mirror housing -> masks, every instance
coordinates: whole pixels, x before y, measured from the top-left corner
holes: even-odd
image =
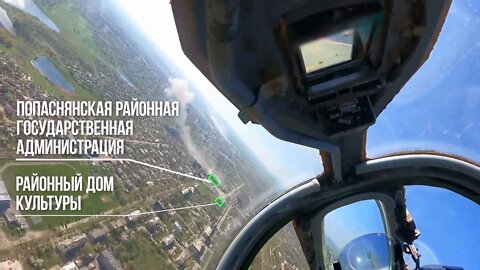
[[[338,144],[337,139],[366,130],[410,78],[427,59],[435,43],[451,2],[450,0],[427,1],[354,0],[317,1],[313,0],[281,1],[260,0],[256,1],[202,0],[177,0],[171,2],[182,47],[186,55],[199,69],[239,110],[239,117],[246,123],[250,121],[264,126],[273,136],[295,143],[313,147],[308,139]],[[300,47],[307,42],[329,37],[348,29],[352,31],[352,46],[350,56],[338,59],[328,64],[320,63],[320,68],[306,69]],[[319,61],[327,61],[320,56]]]

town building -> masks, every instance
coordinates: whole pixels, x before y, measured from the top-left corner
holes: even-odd
[[[127,223],[125,219],[121,218],[119,219],[117,219],[109,223],[109,227],[112,231],[120,228],[126,225],[126,223]]]
[[[183,227],[176,221],[174,223],[175,231],[179,233],[183,231]]]
[[[191,245],[188,246],[188,250],[195,261],[200,262],[201,257],[204,250],[205,245],[201,239],[196,239],[198,240],[193,241]]]
[[[79,270],[79,269],[74,262],[71,262],[61,267],[60,266],[60,270]]]
[[[20,213],[13,208],[8,208],[4,213],[5,220],[7,223],[8,224],[15,227],[18,227],[23,230],[27,230],[29,227],[29,226],[24,217],[19,215]]]
[[[127,216],[128,221],[131,222],[136,221],[140,216],[141,212],[140,210],[136,210],[134,211]]]
[[[110,232],[110,229],[106,226],[103,225],[101,228],[98,228],[93,230],[88,234],[88,238],[92,243],[96,243],[102,241],[106,239],[106,235]]]
[[[154,218],[150,220],[145,223],[145,226],[148,232],[152,235],[158,232],[161,228],[160,221],[159,217],[154,217]]]
[[[0,270],[22,270],[23,268],[20,262],[15,260],[8,260],[6,261],[0,262]]]
[[[97,257],[97,260],[101,270],[123,270],[123,269],[120,263],[113,255],[110,250],[106,249]]]
[[[11,207],[11,199],[9,195],[8,191],[3,180],[0,175],[0,213],[4,213],[5,211]]]
[[[165,208],[162,203],[163,202],[157,201],[153,204],[153,210],[156,211],[156,212],[165,210]]]
[[[167,249],[172,247],[174,243],[175,239],[174,235],[172,234],[170,234],[170,235],[166,237],[163,240],[163,244],[164,242],[165,246]]]
[[[68,259],[75,257],[75,254],[86,244],[88,240],[86,234],[83,234],[76,236],[61,242],[57,245],[57,249],[61,256]]]

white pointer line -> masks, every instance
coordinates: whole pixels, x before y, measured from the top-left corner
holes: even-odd
[[[74,214],[70,215],[52,214],[43,214],[33,215],[35,214],[30,215],[28,214],[24,215],[20,214],[21,215],[16,215],[14,216],[21,217],[126,217],[137,216],[153,214],[158,213],[175,211],[196,208],[200,208],[204,207],[218,205],[215,203],[211,203],[209,204],[197,205],[193,206],[181,207],[177,208],[167,209],[157,211],[153,211],[133,214],[134,213],[128,214],[94,214],[90,215],[86,214]]]
[[[205,182],[210,183],[208,180],[193,176],[188,174],[182,173],[150,164],[132,159],[124,158],[17,158],[16,161],[41,161],[45,162],[52,161],[64,162],[83,161],[101,161],[99,162],[106,161],[123,161],[135,163],[149,167],[157,169],[174,174],[201,181]]]

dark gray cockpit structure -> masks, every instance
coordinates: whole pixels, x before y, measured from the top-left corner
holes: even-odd
[[[317,239],[312,229],[319,214],[346,201],[368,195],[389,198],[385,202],[388,222],[394,231],[399,221],[395,215],[394,196],[403,185],[415,183],[445,187],[480,203],[480,170],[478,165],[450,157],[421,153],[410,153],[406,155],[368,161],[365,153],[366,131],[395,96],[428,58],[440,32],[450,5],[451,0],[287,0],[283,1],[263,0],[174,0],[172,6],[182,47],[188,58],[239,110],[239,117],[244,123],[251,122],[261,125],[277,138],[318,149],[321,154],[325,171],[323,175],[294,188],[269,204],[246,225],[227,250],[217,269],[245,269],[263,244],[286,223],[293,220],[299,238],[311,269],[324,269],[321,252],[315,250]],[[398,233],[393,234],[395,248],[401,252],[401,242],[411,242]],[[411,230],[412,237],[418,237],[413,226]],[[402,267],[397,259],[395,269]]]
[[[273,135],[283,140],[316,148],[330,155],[331,159],[323,161],[332,163],[336,181],[342,181],[344,173],[348,172],[364,155],[365,131],[427,58],[436,41],[451,1],[427,1],[347,0],[325,1],[306,0],[292,1],[233,1],[223,0],[205,1],[179,0],[172,2],[177,27],[184,52],[199,69],[239,110],[241,121],[261,124]]]

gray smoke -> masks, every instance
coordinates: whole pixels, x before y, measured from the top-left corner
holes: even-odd
[[[189,89],[188,82],[184,80],[174,78],[169,80],[169,87],[165,89],[165,93],[170,97],[174,97],[180,104],[180,108],[179,117],[177,118],[177,122],[182,139],[186,147],[189,152],[208,172],[212,172],[212,167],[203,153],[197,146],[194,141],[191,134],[191,130],[187,122],[187,106],[192,103],[196,95]]]

